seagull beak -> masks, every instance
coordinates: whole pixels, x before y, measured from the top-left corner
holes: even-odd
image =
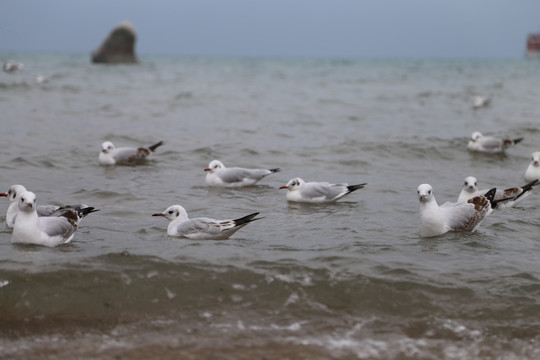
[[[156,214],[152,214],[152,216],[166,216],[162,213],[154,213]]]
[[[209,168],[205,168],[204,171],[211,171],[211,169]]]
[[[3,192],[1,194],[0,192],[0,197],[8,197],[7,193]]]
[[[282,186],[278,189],[288,189],[288,186],[284,185],[286,186]]]

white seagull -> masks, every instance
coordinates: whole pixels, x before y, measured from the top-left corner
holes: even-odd
[[[300,178],[292,178],[285,186],[281,186],[280,189],[288,189],[286,197],[288,201],[310,203],[327,203],[334,202],[356,190],[363,188],[367,183],[352,185],[345,183],[334,184],[326,182],[306,182]]]
[[[101,144],[101,151],[99,155],[99,163],[102,165],[132,165],[143,161],[156,150],[159,146],[163,145],[163,140],[157,143],[148,147],[141,147],[137,148],[131,147],[125,147],[115,148],[113,142],[107,141]]]
[[[523,140],[523,137],[512,139],[506,139],[488,136],[483,136],[481,132],[476,131],[472,133],[472,134],[468,144],[468,150],[489,153],[499,153],[504,152],[507,148],[516,144]]]
[[[49,78],[43,75],[37,75],[35,79],[36,83],[41,84],[47,83],[49,82]]]
[[[496,189],[492,189],[485,195],[480,195],[472,198],[465,203],[453,203],[447,202],[440,206],[436,202],[431,185],[427,184],[421,184],[418,188],[418,194],[420,205],[420,237],[429,237],[441,235],[449,231],[466,231],[471,232],[475,230],[484,218],[490,214],[493,210],[491,205]]]
[[[36,197],[34,193],[27,191],[21,194],[18,203],[19,210],[11,238],[11,243],[18,244],[34,244],[52,247],[68,243],[72,240],[74,233],[77,229],[77,223],[79,219],[79,214],[74,210],[66,210],[62,216],[56,217],[38,217],[36,209]]]
[[[66,205],[62,206],[52,205],[38,205],[36,209],[38,216],[60,216],[67,210],[74,210],[81,214],[80,220],[87,215],[98,210],[85,204],[78,204],[76,205]],[[14,226],[19,208],[19,201],[21,194],[28,190],[22,185],[13,185],[8,189],[7,193],[0,193],[0,197],[6,197],[11,201],[6,214],[6,224],[9,228],[13,228]]]
[[[473,109],[478,109],[480,108],[489,106],[491,103],[491,98],[489,97],[477,96],[473,96],[472,99],[472,105]]]
[[[259,211],[237,219],[219,220],[203,217],[189,219],[186,211],[181,205],[172,205],[161,213],[156,213],[151,216],[160,216],[164,217],[170,221],[167,231],[168,236],[183,237],[191,239],[199,239],[222,240],[228,238],[237,231],[249,223],[262,218],[255,218],[259,213]]]
[[[531,161],[527,169],[526,170],[524,177],[525,177],[525,181],[532,181],[536,179],[540,179],[540,152],[533,152],[532,154]]]
[[[234,187],[241,187],[254,185],[263,178],[273,173],[281,171],[279,168],[269,169],[249,169],[236,167],[230,168],[226,168],[223,163],[218,160],[213,160],[205,170],[207,172],[205,181],[207,185],[211,186]]]
[[[538,182],[538,178],[529,183],[520,187],[509,188],[504,190],[498,190],[496,191],[492,205],[494,209],[499,209],[507,207],[513,207],[525,198],[530,195],[533,188]],[[484,195],[490,190],[488,189],[479,190],[477,186],[477,178],[470,176],[465,178],[464,185],[460,193],[457,202],[465,203],[470,199],[479,195]]]
[[[9,73],[13,73],[17,71],[22,70],[24,66],[23,64],[12,60],[9,60],[3,64],[3,71]]]

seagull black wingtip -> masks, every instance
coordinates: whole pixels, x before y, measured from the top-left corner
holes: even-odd
[[[364,188],[367,183],[364,183],[360,184],[347,186],[348,191],[349,193],[359,189]]]
[[[163,141],[159,141],[159,142],[155,144],[148,147],[148,149],[149,149],[153,152],[160,146],[164,144],[164,142]]]

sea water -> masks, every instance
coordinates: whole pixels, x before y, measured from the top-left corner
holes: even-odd
[[[24,71],[0,74],[0,191],[7,191],[11,184],[21,184],[37,194],[38,204],[86,203],[101,210],[84,219],[71,244],[53,248],[10,244],[11,232],[4,224],[9,200],[0,197],[0,358],[118,358],[307,359],[536,358],[540,357],[540,194],[533,194],[517,207],[493,212],[474,233],[450,233],[434,238],[419,238],[417,186],[429,182],[439,203],[456,200],[466,176],[477,176],[480,188],[521,186],[531,153],[540,149],[540,62],[521,60],[410,60],[233,58],[140,56],[140,65],[91,65],[87,55],[25,53],[1,55],[24,63]],[[236,218],[258,211],[263,219],[253,222],[225,241],[199,241],[167,237],[167,220],[150,215],[180,203],[191,217]],[[295,176],[308,181],[364,183],[368,185],[331,205],[288,204],[281,186]],[[253,187],[237,189],[208,188],[204,170],[214,158],[231,167],[282,168]],[[162,140],[166,143],[141,166],[104,167],[97,164],[101,143],[108,140],[119,146],[147,146]],[[525,140],[502,155],[474,154],[465,148],[472,131]],[[493,102],[488,108],[472,109],[471,96],[490,96]],[[48,82],[36,83],[37,75],[47,76]]]

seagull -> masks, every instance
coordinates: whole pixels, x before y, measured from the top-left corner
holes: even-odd
[[[468,149],[472,151],[484,152],[489,153],[499,153],[504,152],[507,148],[516,144],[523,140],[523,137],[518,138],[514,139],[506,139],[494,137],[487,136],[483,136],[480,132],[476,131],[472,133],[472,134],[468,144]]]
[[[101,151],[99,155],[99,163],[102,165],[129,165],[142,162],[160,146],[163,145],[163,140],[157,143],[148,147],[141,147],[137,148],[129,147],[124,147],[116,148],[112,142],[108,141],[101,144]]]
[[[171,236],[185,237],[191,239],[205,239],[220,240],[227,239],[237,231],[249,223],[262,218],[255,218],[260,212],[253,213],[237,219],[222,220],[218,220],[202,217],[189,219],[186,211],[181,205],[172,205],[163,212],[154,214],[151,216],[161,216],[167,218],[170,222],[166,233]]]
[[[62,206],[52,205],[37,205],[36,210],[39,217],[43,216],[48,217],[53,216],[60,216],[67,210],[74,210],[78,212],[83,212],[78,222],[87,215],[93,212],[100,211],[93,207],[83,204],[78,204],[76,205],[66,205]],[[0,193],[0,197],[6,197],[11,201],[6,214],[6,224],[9,228],[13,228],[15,223],[19,207],[18,204],[21,194],[28,190],[22,185],[13,185],[9,188],[7,193]]]
[[[77,229],[77,225],[80,215],[74,209],[66,210],[61,216],[55,217],[38,217],[36,209],[36,195],[32,192],[27,191],[20,194],[18,202],[18,214],[12,234],[11,243],[18,244],[33,244],[53,247],[68,243],[73,239],[74,233]]]
[[[418,188],[418,195],[420,203],[420,237],[429,237],[441,235],[449,231],[471,232],[475,230],[484,218],[493,211],[491,203],[496,192],[496,188],[489,190],[487,194],[476,196],[464,203],[455,203],[447,202],[440,206],[437,203],[433,194],[432,186],[428,184],[421,184]]]
[[[472,104],[473,109],[478,109],[480,108],[489,106],[491,103],[491,98],[489,97],[478,96],[473,96],[472,99],[473,106]]]
[[[494,200],[492,205],[494,209],[499,209],[507,207],[512,207],[514,206],[525,198],[530,195],[533,188],[540,180],[536,179],[531,182],[520,187],[509,188],[504,190],[497,190],[494,196]],[[479,195],[485,195],[490,189],[479,190],[477,186],[477,178],[470,176],[465,178],[464,185],[460,193],[457,201],[461,203],[465,203],[472,198]]]
[[[49,82],[49,78],[43,75],[37,75],[35,79],[36,83],[40,84],[47,83]]]
[[[532,154],[531,161],[526,171],[524,176],[526,181],[532,181],[536,179],[540,179],[540,152],[533,152]]]
[[[250,169],[235,167],[231,168],[227,168],[218,160],[213,160],[205,170],[207,172],[205,181],[207,185],[211,186],[234,187],[239,187],[255,185],[259,181],[270,174],[281,171],[279,168],[269,169]]]
[[[24,66],[23,64],[12,60],[9,60],[3,64],[3,71],[9,73],[13,73],[17,71],[22,70]]]
[[[333,184],[326,182],[306,182],[300,178],[293,178],[285,186],[281,186],[280,189],[287,189],[288,191],[286,196],[288,201],[310,203],[327,203],[334,202],[356,190],[363,188],[368,183],[364,183],[356,185],[348,185],[347,183]]]

